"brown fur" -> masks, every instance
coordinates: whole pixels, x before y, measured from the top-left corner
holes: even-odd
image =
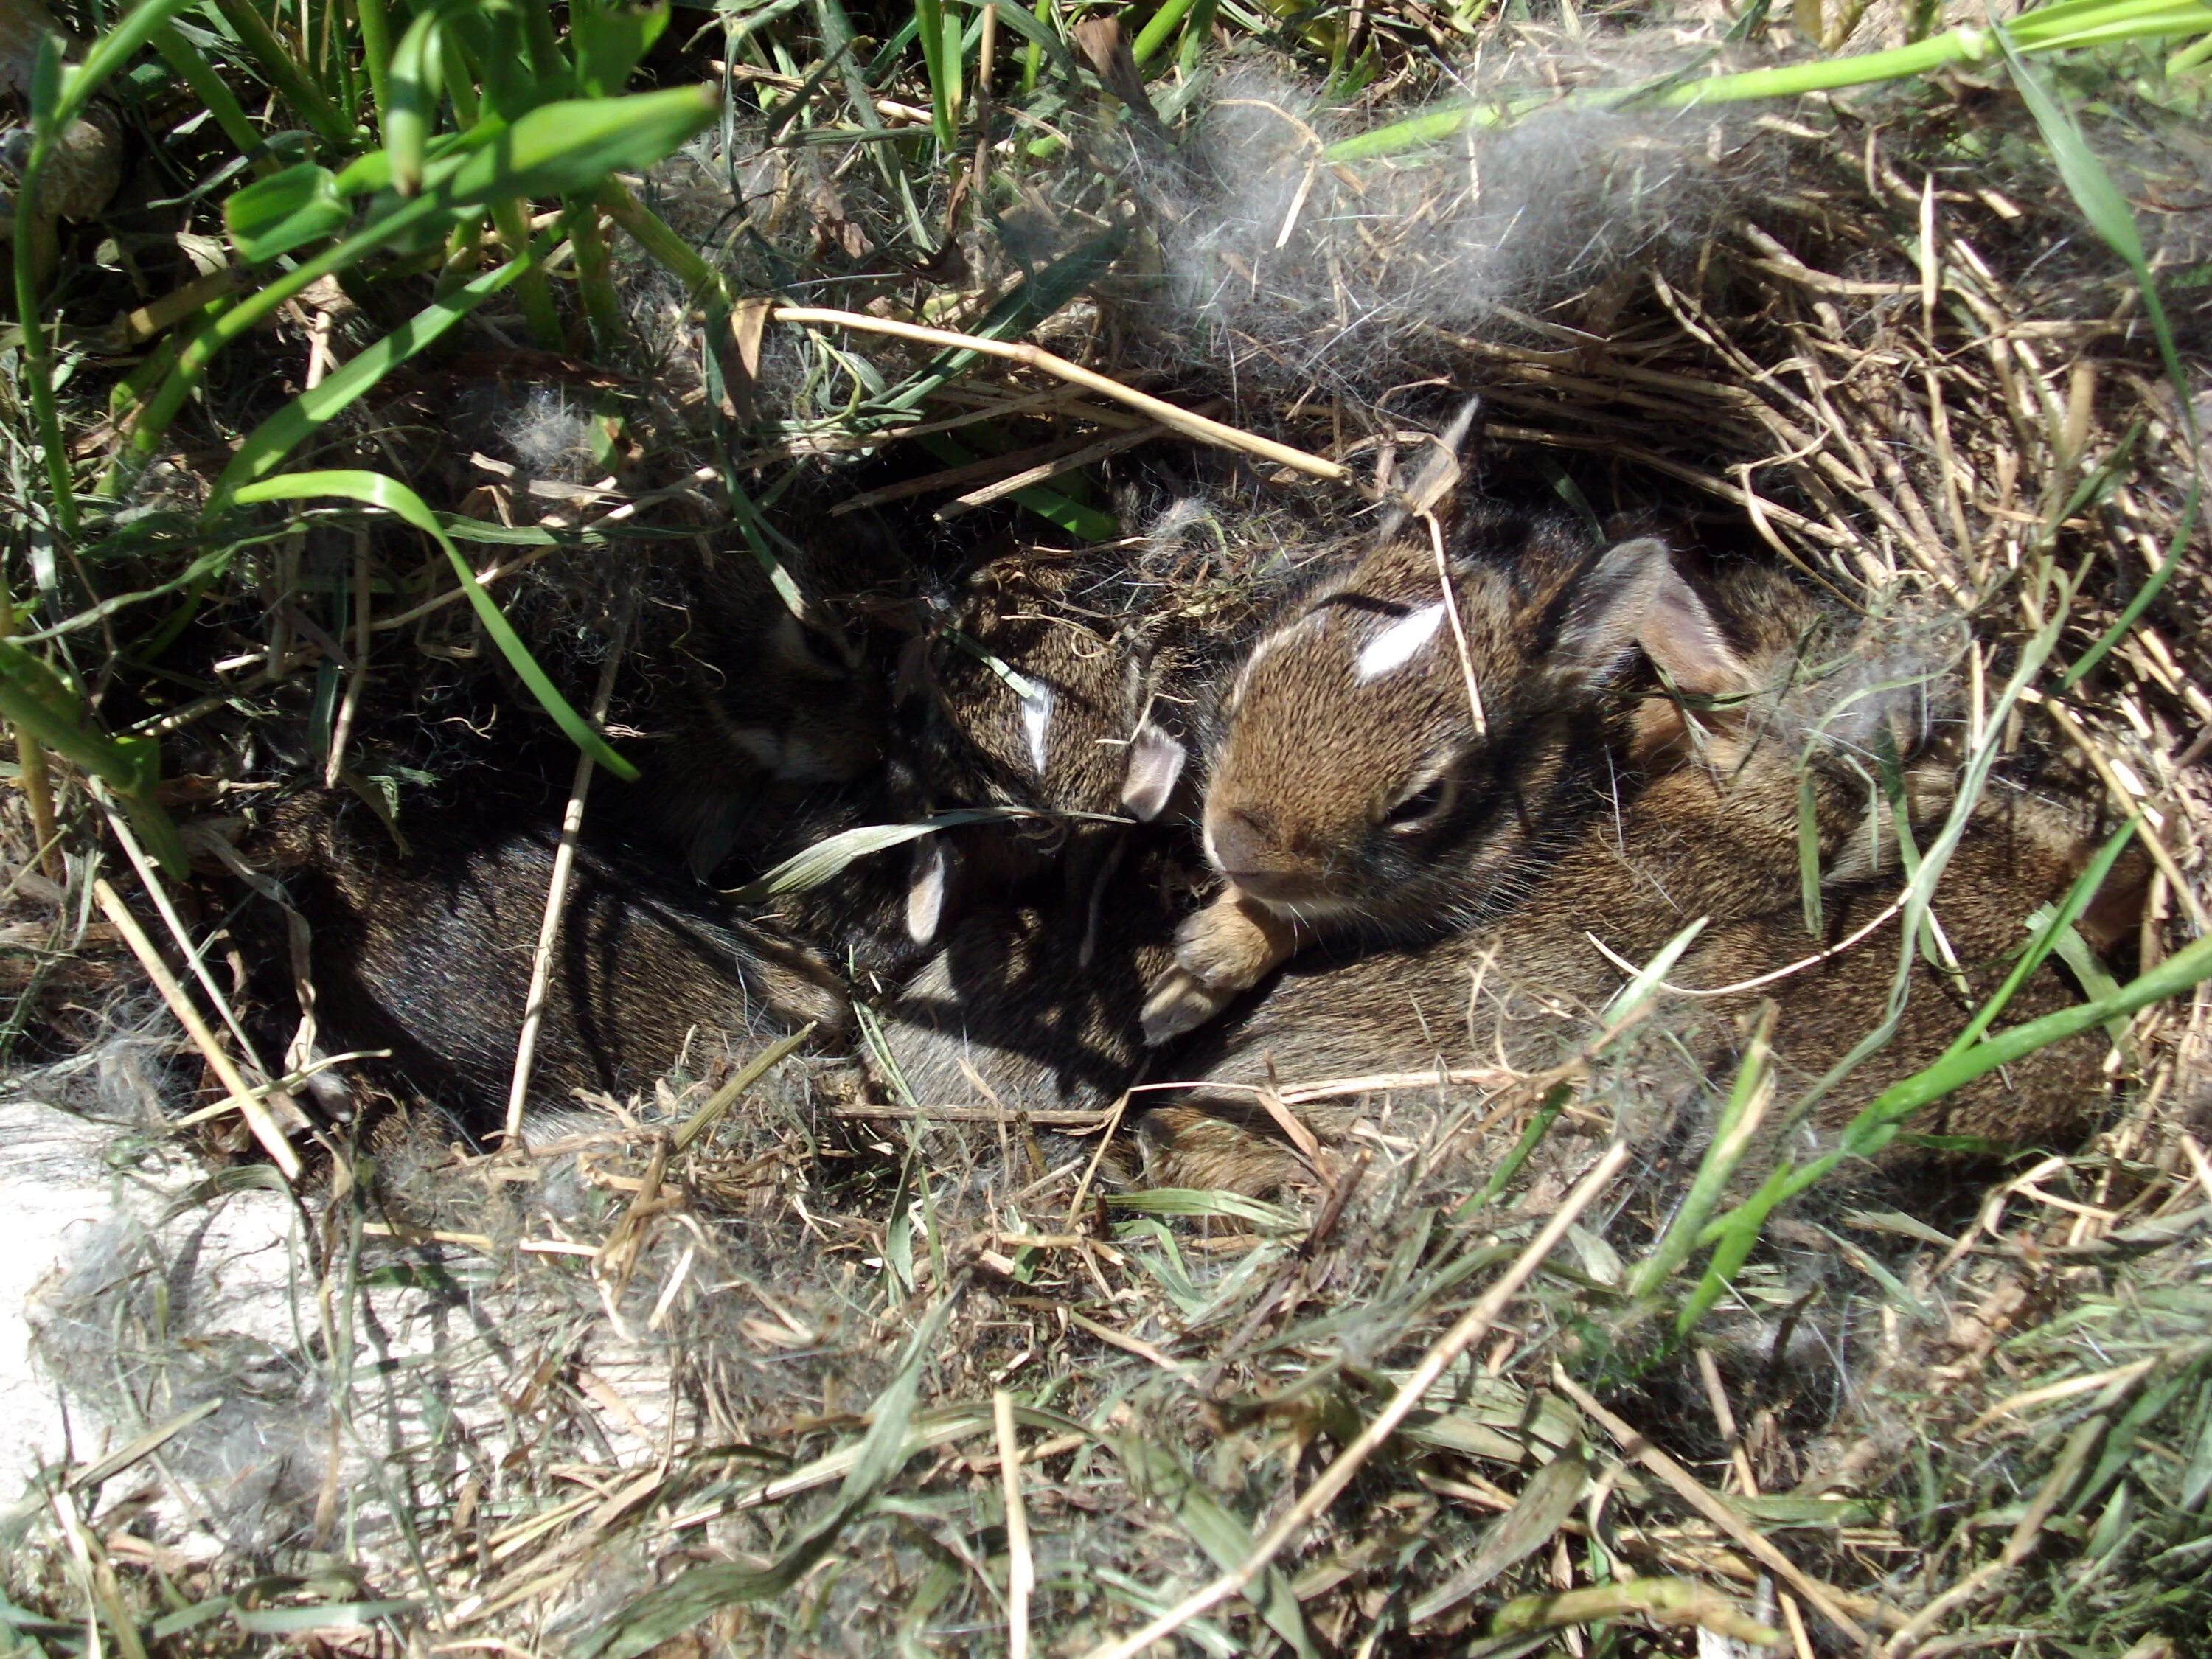
[[[887,653],[884,638],[911,574],[880,526],[854,517],[830,526],[801,518],[802,549],[786,566],[804,595],[804,614],[795,614],[743,543],[691,550],[678,560],[680,602],[656,606],[641,620],[640,659],[649,671],[668,669],[640,714],[653,732],[641,756],[646,776],[623,805],[633,830],[666,845],[702,878],[733,860],[748,866],[790,851],[780,832],[783,817],[830,787],[854,783],[881,769],[891,736],[889,680],[872,659]]]
[[[1596,1030],[1595,1015],[1627,979],[1589,939],[1593,934],[1632,963],[1647,961],[1708,906],[1692,883],[1727,861],[1703,852],[1656,789],[1626,821],[1625,852],[1601,831],[1585,837],[1536,896],[1500,923],[1416,951],[1374,954],[1344,967],[1285,973],[1246,1016],[1204,1033],[1166,1068],[1193,1081],[1192,1106],[1249,1121],[1250,1086],[1274,1077],[1297,1083],[1454,1067],[1547,1068]],[[1746,1017],[1767,996],[1780,1005],[1774,1045],[1785,1085],[1808,1083],[1881,1023],[1899,956],[1899,927],[1893,920],[1850,951],[1762,988],[1711,1000],[1663,997],[1662,1019],[1700,1068],[1674,1079],[1684,1097],[1723,1085]],[[1947,870],[1935,912],[1965,969],[1975,1003],[1994,988],[2033,909],[2065,892],[2082,865],[2084,844],[2062,814],[2030,802],[1982,811]],[[1978,1080],[1931,1109],[1914,1129],[2015,1144],[2078,1135],[2104,1099],[2101,1038],[2081,1036]],[[1872,921],[1899,890],[1893,879],[1857,882],[1826,895],[1824,937],[1808,938],[1795,906],[1711,925],[1668,975],[1668,983],[1690,988],[1731,986],[1810,957]],[[1951,980],[1920,961],[1896,1035],[1816,1110],[1818,1127],[1837,1127],[1883,1086],[1932,1062],[1972,1012]],[[1223,1131],[1209,1126],[1196,1144],[1210,1179],[1262,1191],[1291,1173],[1287,1151],[1263,1136],[1245,1139],[1242,1163],[1226,1152]],[[2075,1001],[2077,992],[2055,966],[2046,964],[2009,1005],[2003,1023],[2021,1022]],[[1158,1158],[1172,1179],[1177,1141],[1195,1127],[1188,1116],[1164,1121]],[[2140,871],[2124,870],[2112,884],[2121,916],[2140,895]]]
[[[1796,768],[1808,736],[1777,720],[1822,613],[1782,577],[1747,569],[1723,577],[1709,605],[1654,541],[1626,543],[1603,554],[1560,521],[1492,514],[1477,517],[1455,556],[1451,587],[1465,646],[1445,622],[1433,541],[1400,538],[1325,586],[1255,647],[1233,686],[1204,805],[1207,854],[1229,882],[1220,901],[1184,924],[1176,969],[1157,986],[1145,1017],[1148,1039],[1159,1042],[1202,1023],[1297,949],[1419,943],[1472,927],[1509,910],[1589,821],[1620,811],[1645,773],[1690,757],[1719,775],[1759,769],[1781,777],[1770,795],[1746,789],[1795,828]],[[1376,653],[1427,619],[1418,648],[1376,664]],[[1868,698],[1846,723],[1865,727],[1888,703]],[[1817,806],[1863,816],[1863,805],[1838,806],[1825,783]]]
[[[497,803],[478,802],[465,823],[453,815],[416,826],[414,855],[403,859],[360,805],[301,797],[283,805],[261,850],[313,930],[312,970],[321,1047],[327,1050],[391,1048],[390,1068],[482,1130],[501,1121],[557,836],[526,817],[505,823]],[[743,1048],[811,1021],[827,1042],[849,1035],[850,1011],[837,980],[815,957],[608,850],[586,850],[576,860],[552,971],[532,1085],[532,1102],[556,1105],[578,1089],[622,1093],[649,1085],[688,1051],[696,1064],[723,1036]],[[285,959],[282,947],[259,953],[274,964]]]

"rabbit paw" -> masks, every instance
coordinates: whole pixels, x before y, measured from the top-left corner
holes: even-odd
[[[1156,981],[1140,1014],[1140,1022],[1145,1044],[1154,1048],[1206,1023],[1229,1006],[1239,993],[1236,988],[1212,988],[1179,967],[1170,969]]]
[[[1146,1042],[1153,1047],[1207,1022],[1291,955],[1294,940],[1290,926],[1232,890],[1188,918],[1178,928],[1176,966],[1156,981],[1140,1016]]]
[[[1250,988],[1291,956],[1294,943],[1290,925],[1268,910],[1231,890],[1184,921],[1178,929],[1176,955],[1177,966],[1209,988],[1235,992]]]

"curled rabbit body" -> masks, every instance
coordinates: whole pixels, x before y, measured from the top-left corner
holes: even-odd
[[[1625,817],[1623,842],[1595,830],[1560,859],[1555,875],[1510,915],[1468,933],[1411,951],[1376,952],[1340,967],[1293,963],[1243,1018],[1207,1028],[1167,1060],[1162,1074],[1193,1080],[1189,1093],[1152,1115],[1146,1126],[1164,1180],[1267,1188],[1293,1170],[1287,1147],[1249,1130],[1254,1091],[1263,1085],[1380,1079],[1415,1089],[1443,1069],[1543,1071],[1589,1041],[1629,973],[1709,909],[1686,873],[1716,863],[1636,851],[1719,833],[1719,824],[1668,816],[1656,789]],[[1825,892],[1823,933],[1809,938],[1797,905],[1713,921],[1668,973],[1658,1013],[1670,1041],[1657,1047],[1672,1075],[1645,1079],[1646,1098],[1669,1108],[1723,1088],[1749,1018],[1764,998],[1779,1006],[1772,1045],[1784,1091],[1770,1122],[1786,1121],[1791,1096],[1884,1024],[1900,960],[1898,876],[1856,878]],[[1960,967],[1956,975],[1914,958],[1904,1007],[1888,1042],[1813,1109],[1809,1133],[1836,1129],[1885,1085],[1930,1064],[1952,1042],[2027,939],[2029,915],[2064,894],[2085,864],[2088,844],[2069,811],[2032,800],[1991,801],[1977,813],[1939,885],[1934,914]],[[2078,1135],[2104,1100],[2106,1042],[2084,1035],[2045,1048],[1977,1080],[1923,1112],[1911,1129],[2014,1145]],[[2080,926],[2096,949],[2120,945],[2141,913],[2142,872],[2124,863]],[[2054,960],[2033,975],[2006,1009],[2004,1022],[2024,1021],[2079,1001],[2080,990]]]
[[[450,811],[410,822],[412,846],[404,856],[359,805],[301,796],[282,805],[260,850],[312,930],[310,970],[319,1045],[325,1049],[390,1049],[384,1066],[481,1131],[502,1121],[557,841],[557,823],[527,803],[477,799],[466,817]],[[826,1043],[850,1036],[851,1010],[838,980],[812,952],[741,916],[613,843],[581,849],[572,872],[536,1051],[532,1102],[560,1104],[577,1089],[618,1094],[648,1086],[688,1054],[696,1062],[724,1037],[741,1050],[811,1022]],[[273,965],[287,959],[274,905],[249,906],[246,920],[270,937],[257,955]]]
[[[1686,723],[1645,705],[1654,692],[1690,701],[1742,696],[1759,690],[1757,675],[1658,541],[1644,538],[1602,550],[1562,517],[1476,509],[1450,533],[1401,535],[1302,599],[1250,651],[1224,697],[1202,811],[1206,856],[1225,880],[1220,897],[1183,925],[1176,967],[1155,988],[1144,1016],[1147,1041],[1160,1043],[1209,1019],[1297,949],[1407,945],[1463,931],[1512,908],[1594,817],[1617,814],[1641,764],[1682,739]]]
[[[937,951],[880,1010],[884,1045],[900,1081],[926,1104],[971,1102],[1028,1110],[1091,1110],[1121,1092],[1144,1054],[1137,1018],[1146,985],[1170,965],[1174,918],[1187,909],[1203,877],[1181,850],[1186,717],[1200,647],[1176,617],[1131,614],[1137,574],[1112,552],[1073,556],[1034,550],[990,561],[966,580],[920,668],[928,715],[915,771],[929,783],[928,806],[1013,805],[1040,811],[1037,819],[961,828],[924,842],[914,860],[908,918],[913,938],[933,941]]]
[[[647,678],[647,698],[635,717],[650,734],[639,749],[645,778],[610,803],[635,836],[663,846],[702,881],[733,866],[747,872],[792,852],[787,819],[836,820],[841,799],[852,796],[849,822],[862,822],[866,798],[884,764],[892,738],[889,663],[896,655],[894,618],[912,577],[880,526],[849,520],[835,540],[817,526],[787,569],[801,593],[796,609],[743,545],[690,550],[678,558],[676,595],[646,607],[635,658]]]
[[[1735,1050],[1738,1021],[1767,995],[1781,1005],[1777,1050],[1786,1074],[1818,1075],[1884,1021],[1899,963],[1899,820],[1917,836],[1953,808],[1953,628],[1849,623],[1773,572],[1742,566],[1692,588],[1664,553],[1638,553],[1668,561],[1656,614],[1643,599],[1636,637],[1657,683],[1622,677],[1628,706],[1598,717],[1612,741],[1613,786],[1600,806],[1570,811],[1567,828],[1474,925],[1359,956],[1356,939],[1322,940],[1302,954],[1243,1017],[1210,1028],[1170,1057],[1161,1073],[1194,1080],[1194,1094],[1149,1120],[1155,1146],[1212,1179],[1250,1182],[1281,1168],[1282,1151],[1224,1128],[1262,1082],[1435,1073],[1437,1067],[1542,1069],[1592,1034],[1596,1013],[1640,965],[1699,917],[1709,924],[1668,975],[1669,985],[1714,995],[1675,995],[1674,1054],[1717,1066]],[[1823,1124],[1863,1104],[1869,1091],[1936,1058],[2026,939],[2025,919],[2065,891],[2087,858],[2091,830],[2070,808],[1994,791],[1972,816],[1936,896],[1936,913],[1961,972],[1917,965],[1891,1041],[1820,1108]],[[2101,1043],[2077,1038],[1960,1091],[1933,1117],[1942,1131],[2009,1141],[2047,1138],[2078,1127],[2100,1097]],[[2081,925],[2098,949],[2125,939],[2141,907],[2142,869],[2124,860]],[[2057,967],[2046,965],[2025,987],[2008,1018],[2032,1018],[2076,995]],[[1808,855],[1818,874],[1822,930],[1808,934],[1803,888]],[[1446,874],[1480,867],[1464,853]]]

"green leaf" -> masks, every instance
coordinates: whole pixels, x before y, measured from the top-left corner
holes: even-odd
[[[355,356],[319,386],[302,393],[260,423],[242,443],[221,477],[211,496],[211,508],[224,506],[239,487],[270,475],[293,449],[366,393],[392,370],[422,352],[483,302],[508,286],[525,268],[525,259],[507,263],[434,301],[411,319]],[[533,260],[551,246],[550,239],[542,239],[528,255]]]
[[[1495,1519],[1486,1530],[1472,1559],[1443,1585],[1416,1602],[1407,1615],[1409,1625],[1418,1626],[1474,1595],[1503,1571],[1547,1544],[1571,1516],[1589,1484],[1589,1466],[1577,1449],[1554,1457],[1532,1477],[1512,1508]]]
[[[0,700],[9,720],[33,732],[41,743],[125,794],[141,794],[151,787],[158,775],[157,746],[151,738],[106,736],[98,731],[81,696],[46,663],[12,641],[0,638]]]
[[[642,170],[665,159],[713,123],[719,111],[719,94],[711,87],[696,85],[620,98],[588,99],[546,104],[532,109],[468,155],[440,193],[443,206],[453,211],[483,206],[497,199],[562,196],[590,188],[614,172]]]
[[[620,92],[642,58],[665,29],[670,15],[667,3],[634,5],[611,0],[574,0],[570,8],[571,46],[576,55],[576,89],[587,97],[610,97]]]
[[[639,773],[561,696],[482,585],[437,518],[415,492],[387,476],[364,471],[327,471],[282,475],[239,488],[234,498],[240,504],[327,497],[354,501],[386,511],[434,539],[447,556],[464,592],[488,635],[543,708],[575,745],[596,763],[625,781],[635,781]]]
[[[1192,1475],[1170,1448],[1152,1443],[1133,1432],[1115,1439],[1115,1447],[1133,1483],[1146,1498],[1166,1509],[1212,1561],[1224,1572],[1237,1570],[1252,1556],[1255,1540],[1249,1527]],[[1317,1650],[1304,1622],[1297,1599],[1280,1571],[1271,1565],[1249,1595],[1264,1622],[1302,1659],[1314,1659]]]
[[[169,817],[150,797],[159,770],[158,741],[149,737],[108,736],[99,730],[82,697],[45,662],[12,641],[0,639],[0,717],[112,787],[131,821],[167,871],[181,877],[189,871],[189,858]]]
[[[351,222],[355,211],[342,197],[336,176],[320,165],[303,161],[234,191],[223,204],[224,226],[240,258],[250,264],[262,264],[307,244],[338,234]]]
[[[725,895],[737,903],[748,904],[817,888],[837,876],[857,860],[908,842],[947,828],[1045,815],[1024,807],[962,809],[904,824],[862,826],[823,838],[751,882]]]
[[[392,188],[402,198],[416,195],[422,187],[429,137],[442,93],[444,23],[453,14],[474,0],[441,0],[417,14],[391,56],[383,122],[384,151],[390,163]]]
[[[640,1596],[574,1644],[582,1659],[636,1659],[703,1620],[722,1607],[776,1595],[794,1584],[819,1561],[848,1525],[861,1514],[878,1489],[921,1446],[911,1434],[923,1360],[935,1349],[957,1297],[943,1295],[909,1340],[896,1375],[870,1410],[870,1428],[855,1449],[839,1494],[825,1512],[805,1528],[784,1555],[764,1569],[727,1564],[696,1565]]]
[[[1163,1188],[1104,1196],[1109,1208],[1152,1214],[1235,1219],[1266,1231],[1285,1232],[1299,1231],[1304,1224],[1300,1218],[1282,1208],[1226,1190]]]

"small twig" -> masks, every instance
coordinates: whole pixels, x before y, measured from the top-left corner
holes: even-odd
[[[2092,1416],[2076,1427],[2067,1442],[2053,1469],[2027,1508],[1999,1555],[1930,1601],[1902,1626],[1881,1650],[1883,1659],[1900,1659],[1919,1645],[1922,1638],[1953,1611],[1976,1600],[1997,1579],[2021,1564],[2033,1549],[2052,1510],[2072,1486],[2084,1462],[2103,1437],[2106,1424],[2103,1416]]]
[[[942,522],[1067,472],[1076,471],[1163,435],[1165,428],[1157,424],[1107,437],[964,494],[937,510],[935,516]]]
[[[678,1130],[673,1139],[672,1152],[679,1157],[718,1121],[744,1093],[805,1042],[816,1029],[816,1022],[809,1022],[801,1029],[774,1042],[733,1073]]]
[[[60,884],[66,880],[66,862],[56,853],[62,833],[57,826],[51,775],[43,748],[26,725],[12,724],[18,763],[18,784],[23,793],[30,819],[32,839],[39,849],[33,860],[50,879]],[[3,590],[0,590],[0,639],[16,632],[15,606]]]
[[[878,1121],[903,1121],[924,1120],[933,1122],[966,1122],[994,1124],[1004,1121],[1005,1114],[1000,1108],[948,1105],[927,1105],[916,1108],[860,1103],[832,1107],[830,1115],[836,1118]],[[1111,1111],[1041,1109],[1021,1112],[1020,1119],[1034,1126],[1059,1129],[1070,1133],[1085,1134],[1105,1126],[1114,1120]]]
[[[333,724],[325,774],[325,788],[336,788],[343,769],[343,756],[352,732],[367,679],[373,632],[370,621],[371,579],[366,532],[356,531],[353,574],[356,638],[351,670]]]
[[[1835,945],[1770,972],[1725,986],[1708,988],[1684,987],[1662,979],[1656,988],[1678,995],[1706,1000],[1739,995],[1761,988],[1818,965],[1855,947],[1895,917],[1905,905],[1907,895],[1902,893],[1864,927]],[[1617,968],[1632,976],[1640,971],[1639,966],[1610,948],[1594,933],[1585,932],[1584,937]]]
[[[562,924],[582,817],[595,767],[588,754],[579,755],[556,850],[517,1047],[506,1117],[506,1141],[510,1146],[520,1141],[522,1115],[548,993],[553,953]],[[623,658],[631,617],[631,606],[627,603],[618,617],[592,707],[592,720],[596,726],[605,720]]]
[[[1440,521],[1432,510],[1424,510],[1420,515],[1430,532],[1446,615],[1452,630],[1468,694],[1474,737],[1480,738],[1487,737],[1487,724],[1479,686],[1450,576]]]
[[[1366,1074],[1277,1090],[1276,1097],[1286,1106],[1297,1106],[1317,1101],[1372,1093],[1444,1086],[1501,1087],[1524,1081],[1527,1074],[1500,1067],[1443,1068]],[[1189,1080],[1133,1085],[1131,1093],[1188,1090],[1200,1085]],[[1266,1086],[1208,1081],[1202,1085],[1209,1091],[1232,1091],[1261,1096]],[[1031,1114],[1031,1120],[1042,1123],[1064,1117],[1097,1118],[1097,1114]]]
[[[1015,362],[1111,398],[1200,441],[1250,454],[1333,483],[1350,480],[1351,470],[1340,464],[1210,419],[1139,392],[1026,342],[1005,342],[888,319],[828,308],[779,306],[770,314],[774,320],[791,324],[838,327],[883,334],[950,349],[967,350]]]
[[[196,981],[235,1041],[249,1065],[265,1078],[275,1076],[259,1057],[247,1033],[216,982],[206,964],[203,951],[195,945],[156,869],[125,818],[117,809],[107,787],[96,779],[88,781],[112,833],[128,859]],[[253,1091],[257,1098],[267,1097],[301,1123],[306,1117],[281,1082],[271,1082],[266,1088]]]
[[[141,927],[106,878],[99,878],[93,884],[95,901],[127,944],[171,1010],[240,1110],[255,1138],[288,1179],[297,1180],[301,1173],[301,1162],[259,1098],[216,1040]]]
[[[1027,1659],[1030,1644],[1029,1611],[1035,1580],[1034,1563],[1020,1480],[1021,1449],[1016,1437],[1012,1395],[1001,1388],[994,1394],[994,1415],[1004,1494],[1008,1549],[1008,1613],[1010,1659]]]
[[[2088,762],[2118,807],[2128,814],[2141,812],[2136,835],[2190,914],[2191,921],[2200,933],[2212,933],[2212,918],[2182,872],[2160,833],[2163,820],[2124,783],[2095,740],[2056,697],[2029,698],[2040,702],[2060,728]]]
[[[1224,1600],[1245,1591],[1294,1538],[1328,1508],[1458,1357],[1487,1332],[1591,1202],[1603,1191],[1630,1155],[1626,1143],[1615,1141],[1582,1179],[1512,1266],[1435,1344],[1382,1411],[1339,1455],[1320,1478],[1258,1540],[1244,1561],[1131,1635],[1097,1646],[1086,1659],[1132,1659]]]

